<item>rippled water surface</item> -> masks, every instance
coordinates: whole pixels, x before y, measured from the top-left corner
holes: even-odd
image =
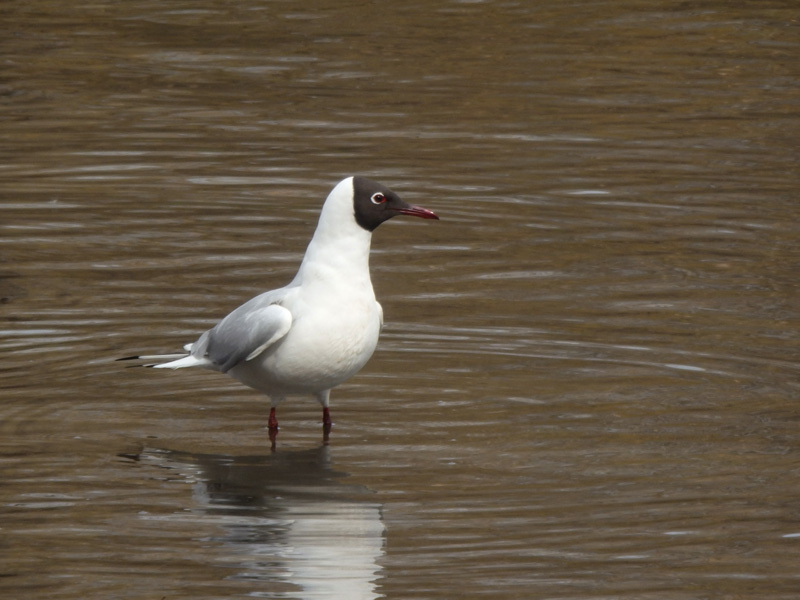
[[[0,482],[0,596],[11,598],[236,598],[361,599],[546,598],[603,599],[796,598],[800,588],[798,280],[798,132],[800,102],[796,3],[542,2],[406,2],[402,3],[106,1],[77,5],[49,0],[3,2],[0,175]],[[113,359],[137,352],[172,352],[248,297],[291,280],[314,226],[322,200],[339,178],[355,173],[372,176],[441,215],[441,222],[395,219],[375,232],[371,271],[387,321],[377,353],[361,373],[332,393],[334,428],[329,446],[322,446],[319,405],[300,397],[282,406],[277,452],[271,453],[266,435],[267,399],[214,372],[129,370]]]

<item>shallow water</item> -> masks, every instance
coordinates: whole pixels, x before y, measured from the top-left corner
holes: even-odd
[[[798,11],[791,1],[732,7],[728,4],[446,2],[358,6],[333,3],[97,2],[81,7],[36,0],[5,3],[0,113],[4,141],[0,166],[0,349],[0,528],[0,590],[5,598],[129,598],[795,598],[799,588],[798,293]],[[377,230],[373,243],[373,281],[387,320],[378,351],[362,373],[332,393],[332,442],[322,446],[319,405],[301,397],[281,405],[278,449],[269,452],[266,399],[215,373],[127,369],[112,360],[136,352],[173,352],[242,301],[291,279],[312,232],[322,199],[337,180],[352,173],[368,174],[441,215],[439,223],[396,219]]]

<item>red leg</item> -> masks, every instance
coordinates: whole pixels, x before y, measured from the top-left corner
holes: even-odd
[[[269,437],[271,444],[271,450],[275,452],[276,446],[276,441],[279,427],[276,415],[276,408],[271,406],[268,423],[268,427]]]
[[[323,406],[323,442],[327,443],[329,439],[329,435],[332,427],[332,423],[328,406]]]

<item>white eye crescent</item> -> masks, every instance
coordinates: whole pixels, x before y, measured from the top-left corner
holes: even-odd
[[[386,202],[387,198],[382,193],[378,192],[371,196],[371,202],[375,204],[381,204]]]

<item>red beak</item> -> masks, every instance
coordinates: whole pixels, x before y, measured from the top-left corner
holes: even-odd
[[[406,207],[395,209],[401,214],[418,217],[426,219],[430,219],[439,220],[439,218],[434,212],[424,208],[417,206],[410,205]]]

